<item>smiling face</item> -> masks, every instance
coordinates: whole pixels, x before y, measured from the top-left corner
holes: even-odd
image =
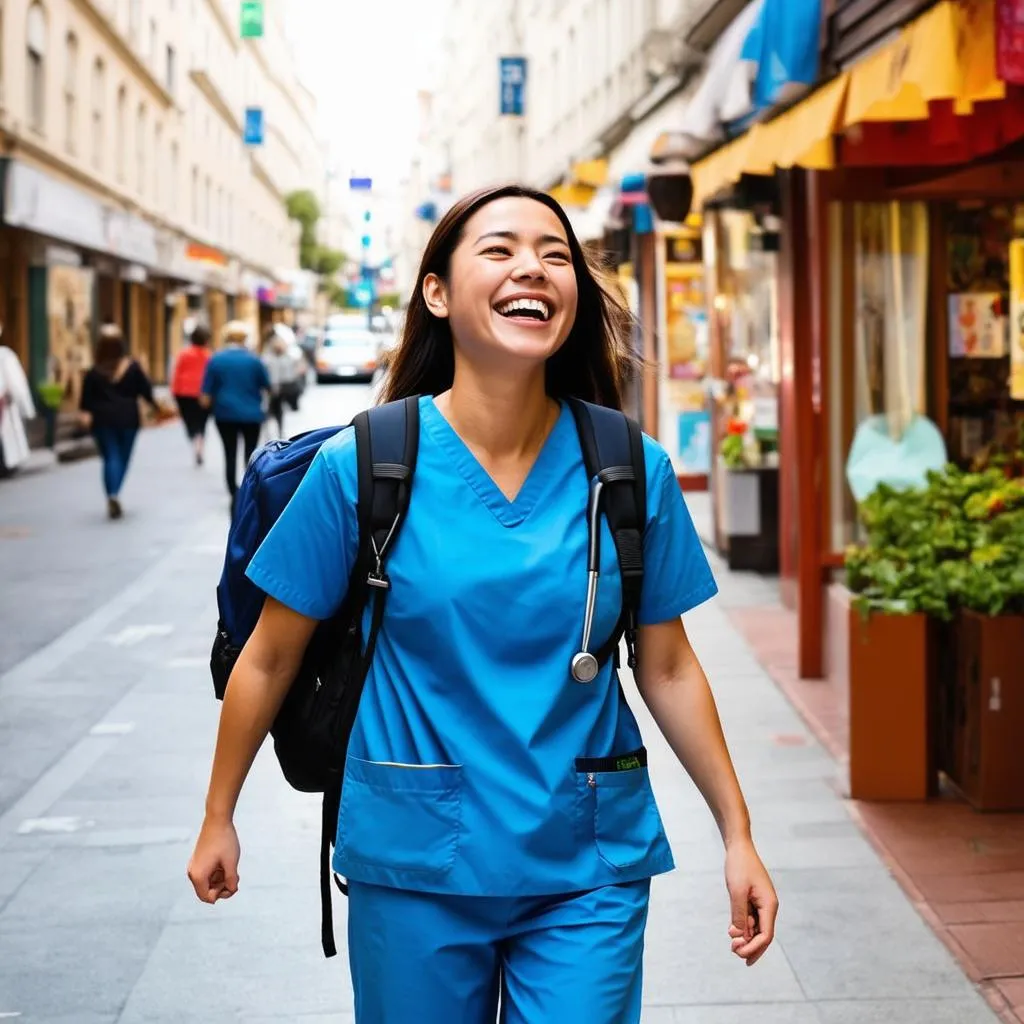
[[[451,258],[447,282],[432,273],[424,279],[423,296],[432,314],[449,320],[457,351],[474,361],[506,365],[511,361],[542,364],[561,347],[573,327],[577,305],[577,282],[566,232],[556,213],[542,203],[529,198],[503,197],[484,205],[468,219]]]

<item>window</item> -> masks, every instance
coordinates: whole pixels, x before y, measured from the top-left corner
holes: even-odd
[[[155,127],[153,157],[153,201],[156,209],[163,209],[162,153],[163,137],[162,125],[157,123]]]
[[[95,170],[103,170],[104,130],[104,105],[105,71],[103,61],[97,58],[93,66],[92,91],[92,163]]]
[[[118,182],[125,182],[125,164],[127,156],[126,149],[126,134],[127,100],[126,89],[123,84],[118,90],[116,116],[115,163],[115,172]]]
[[[176,85],[176,54],[173,46],[167,45],[166,52],[165,87],[169,93],[174,94]]]
[[[168,208],[171,212],[176,214],[177,210],[177,196],[179,168],[179,152],[177,142],[173,142],[171,147],[170,164],[170,176],[168,192]]]
[[[78,56],[78,41],[74,33],[69,32],[66,39],[66,56],[64,93],[65,115],[65,146],[69,154],[74,154],[76,150],[76,99]]]
[[[45,118],[45,67],[47,24],[45,12],[41,3],[35,1],[29,9],[26,24],[28,80],[28,120],[32,129],[40,133],[44,132]]]
[[[136,126],[136,191],[141,195],[145,193],[146,157],[147,142],[146,135],[146,109],[144,104],[140,104],[137,111]]]
[[[156,19],[150,19],[150,25],[149,48],[149,59],[152,67],[156,68],[159,53],[158,40],[158,28]]]

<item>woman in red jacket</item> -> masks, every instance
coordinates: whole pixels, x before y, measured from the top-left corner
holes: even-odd
[[[210,333],[206,327],[199,325],[192,332],[190,339],[191,344],[179,354],[175,365],[172,383],[172,392],[184,423],[187,435],[193,446],[197,466],[203,464],[205,430],[209,412],[200,402],[201,389],[206,366],[211,357],[209,347]]]

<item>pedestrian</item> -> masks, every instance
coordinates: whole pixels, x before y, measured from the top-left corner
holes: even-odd
[[[589,684],[575,681],[568,668],[580,642],[588,566],[587,478],[569,396],[619,408],[626,371],[628,315],[586,259],[562,208],[549,195],[508,185],[463,198],[444,215],[426,249],[383,399],[420,395],[420,440],[409,511],[387,565],[392,587],[349,744],[333,867],[349,882],[349,950],[357,1024],[494,1022],[500,1004],[505,1024],[631,1024],[640,1020],[642,959],[651,877],[674,866],[648,777],[646,751],[611,658]],[[347,430],[325,445],[252,561],[247,574],[268,596],[227,688],[202,827],[188,871],[198,896],[209,903],[237,892],[239,847],[232,816],[241,786],[318,624],[340,607],[358,539],[355,435]],[[778,899],[751,837],[750,822],[708,684],[680,617],[717,590],[665,450],[645,436],[647,510],[635,682],[660,731],[703,795],[723,836],[732,952],[752,965],[772,942]],[[620,610],[619,566],[607,542],[593,631],[609,634]]]
[[[186,434],[192,445],[196,466],[202,466],[204,459],[205,433],[209,412],[201,401],[202,387],[206,367],[211,358],[209,344],[211,337],[208,329],[200,324],[195,327],[190,336],[190,344],[177,356],[172,379],[172,392],[185,427]]]
[[[271,328],[266,335],[262,357],[267,370],[270,383],[269,411],[270,417],[276,421],[278,437],[284,437],[285,406],[297,407],[298,400],[300,371],[299,358],[291,351],[288,339]]]
[[[146,401],[158,415],[164,415],[154,398],[150,380],[137,362],[128,355],[121,329],[115,323],[106,323],[100,329],[93,365],[84,375],[80,405],[80,417],[84,427],[91,430],[101,457],[104,484],[109,518],[118,520],[123,514],[120,495],[140,425],[139,399]]]
[[[271,387],[266,368],[260,358],[247,347],[249,328],[245,323],[236,320],[228,323],[224,329],[225,348],[213,355],[206,366],[202,386],[202,403],[211,410],[224,448],[226,481],[233,508],[238,487],[237,470],[237,452],[239,439],[243,441],[245,464],[249,461],[257,445],[264,416],[264,399]]]
[[[30,451],[24,421],[35,417],[36,411],[30,387],[18,356],[12,349],[5,345],[0,345],[0,477],[8,476],[29,458]]]

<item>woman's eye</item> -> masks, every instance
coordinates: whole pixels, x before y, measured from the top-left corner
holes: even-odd
[[[499,245],[490,247],[484,250],[484,254],[499,254],[508,256],[511,255],[511,250],[506,246]]]
[[[554,252],[547,254],[546,259],[550,260],[554,260],[567,263],[571,261],[569,254],[561,252]]]

